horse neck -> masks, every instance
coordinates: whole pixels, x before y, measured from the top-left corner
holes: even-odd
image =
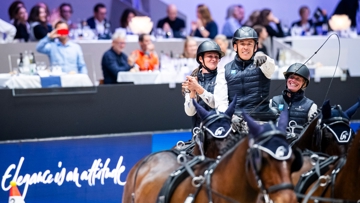
[[[355,137],[352,142],[350,148],[348,152],[347,160],[344,166],[340,171],[335,182],[335,186],[334,190],[335,192],[334,197],[339,198],[352,199],[356,199],[360,198],[359,194],[358,189],[360,186],[360,177],[358,173],[359,173],[360,167],[360,130],[355,136]]]
[[[347,159],[346,163],[342,169],[343,173],[347,174],[349,173],[356,174],[355,178],[360,178],[358,175],[358,172],[360,168],[360,130],[355,136],[352,141],[348,152]],[[355,177],[347,176],[351,179],[352,179]]]
[[[318,118],[317,116],[312,122],[308,124],[307,129],[301,136],[297,142],[293,145],[296,147],[297,147],[302,150],[308,149],[314,151],[316,151],[317,150],[314,141],[314,134],[316,131],[316,129]]]
[[[213,188],[219,192],[226,192],[227,196],[240,201],[241,202],[255,202],[256,198],[257,198],[258,190],[253,188],[253,186],[249,183],[248,178],[247,170],[246,169],[247,165],[246,161],[247,159],[248,141],[247,137],[240,141],[230,150],[223,156],[219,164],[214,172],[213,178],[213,182],[219,182],[223,184],[212,184],[216,187]],[[227,183],[233,183],[229,184],[224,185],[225,181]]]

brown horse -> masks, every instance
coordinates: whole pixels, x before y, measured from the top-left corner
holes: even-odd
[[[302,149],[310,149],[311,151],[320,152],[328,155],[320,155],[323,160],[326,160],[327,164],[322,164],[321,173],[329,169],[334,163],[336,159],[332,157],[328,158],[327,156],[336,156],[345,158],[354,134],[349,124],[349,120],[355,112],[360,106],[360,100],[347,110],[343,112],[339,104],[338,105],[331,107],[329,101],[325,102],[321,109],[321,113],[317,114],[311,122],[307,125],[300,138],[294,145]],[[316,180],[320,175],[307,173],[312,169],[314,173],[314,165],[310,162],[315,162],[309,157],[313,155],[315,159],[319,159],[318,154],[306,152],[308,153],[303,157],[304,161],[303,167],[297,172],[292,175],[293,182],[297,184],[295,188],[297,192],[303,193],[312,182]],[[298,183],[301,176],[302,181]],[[301,175],[306,173],[306,175]]]
[[[290,144],[302,150],[308,149],[315,152],[321,152],[327,154],[331,156],[335,155],[340,156],[346,155],[349,145],[354,133],[350,126],[349,121],[355,112],[360,106],[360,100],[347,110],[343,112],[340,105],[336,105],[331,108],[329,100],[324,103],[321,109],[321,113],[316,114],[311,122],[307,123],[305,128],[300,135],[298,140],[295,140]]]
[[[229,146],[229,150],[218,160],[212,160],[206,159],[201,163],[192,168],[189,173],[195,177],[186,177],[175,189],[171,196],[164,196],[169,200],[164,202],[187,202],[192,199],[196,202],[256,202],[259,193],[263,193],[266,199],[270,198],[275,202],[279,203],[286,202],[296,202],[296,197],[292,187],[290,176],[291,170],[296,170],[300,167],[295,158],[300,155],[294,153],[286,141],[285,134],[285,130],[287,123],[287,113],[285,110],[280,117],[279,123],[279,127],[275,127],[272,123],[262,125],[258,125],[253,119],[246,115],[244,117],[248,124],[250,133],[244,140],[234,136],[235,141],[230,142],[233,146]],[[163,185],[170,174],[175,175],[180,164],[177,163],[176,156],[170,152],[160,152],[138,162],[131,170],[128,176],[123,195],[123,203],[142,202],[159,202],[158,195]],[[196,186],[194,186],[194,180],[200,180]],[[221,129],[221,123],[217,129]]]
[[[311,188],[317,189],[308,198],[304,198],[304,202],[313,202],[315,198],[322,202],[360,202],[360,194],[359,190],[360,186],[360,178],[359,174],[360,168],[360,131],[358,131],[351,143],[348,153],[347,158],[340,158],[323,176],[320,182],[315,183],[308,189],[307,194],[313,189]],[[323,183],[325,184],[319,187],[318,183]],[[306,199],[310,199],[309,201]]]
[[[194,142],[196,143],[193,150],[192,155],[203,155],[209,158],[213,158],[214,159],[220,155],[220,151],[225,147],[227,142],[229,138],[234,136],[238,136],[239,132],[232,129],[231,120],[232,115],[234,114],[236,101],[236,96],[230,104],[228,108],[224,113],[218,112],[214,110],[209,112],[200,106],[197,102],[193,101],[195,107],[198,115],[202,121],[199,127],[195,127],[193,131]],[[221,128],[217,127],[221,124]]]

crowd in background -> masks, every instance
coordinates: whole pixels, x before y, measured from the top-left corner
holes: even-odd
[[[84,63],[81,48],[72,43],[70,39],[112,39],[112,48],[103,55],[102,67],[106,83],[116,83],[117,71],[151,71],[159,68],[159,57],[152,42],[152,35],[156,36],[160,35],[167,38],[185,38],[184,50],[180,58],[196,59],[197,44],[193,37],[214,39],[225,54],[221,62],[220,68],[233,59],[235,55],[233,50],[229,48],[229,41],[237,29],[246,26],[253,27],[258,36],[258,50],[267,55],[268,51],[263,42],[269,37],[324,35],[330,30],[327,12],[318,8],[312,16],[308,6],[302,6],[299,10],[300,20],[293,22],[290,28],[284,27],[274,13],[268,8],[253,11],[248,19],[244,20],[245,8],[241,5],[230,5],[226,13],[226,21],[222,28],[219,28],[207,5],[203,4],[198,5],[196,9],[197,19],[191,22],[191,27],[187,28],[184,20],[178,17],[177,7],[172,4],[167,7],[167,16],[159,20],[153,28],[147,33],[139,32],[139,27],[145,25],[133,20],[140,16],[134,8],[126,8],[119,17],[119,21],[112,27],[118,27],[112,31],[109,21],[106,17],[107,9],[105,5],[101,3],[96,4],[93,9],[93,16],[80,22],[72,21],[73,8],[70,3],[63,3],[57,8],[51,11],[45,3],[41,2],[31,7],[29,15],[25,3],[17,0],[12,2],[8,9],[10,22],[1,21],[0,33],[6,33],[6,42],[11,42],[13,37],[18,42],[40,41],[37,47],[38,52],[49,55],[50,63],[56,62],[68,66],[75,66],[70,70],[82,73],[87,72]],[[138,35],[140,49],[133,51],[129,57],[122,52],[125,46],[127,35]],[[342,0],[336,9],[334,13],[343,13],[348,11],[346,7],[358,10],[358,2],[350,5],[341,5]],[[71,62],[61,57],[64,52],[74,52],[78,57]],[[349,13],[349,18],[353,20],[353,13]],[[352,26],[356,26],[356,20],[352,22]]]
[[[156,30],[160,29],[169,37],[184,38],[187,36],[191,36],[214,39],[217,34],[224,34],[227,38],[231,38],[236,29],[244,25],[252,27],[257,26],[264,26],[269,36],[283,37],[286,36],[322,35],[326,34],[329,29],[327,12],[317,7],[312,16],[310,9],[306,6],[302,6],[299,10],[300,20],[293,22],[290,28],[284,28],[280,21],[273,12],[269,9],[256,10],[252,12],[248,19],[244,20],[245,12],[245,8],[241,5],[230,5],[226,13],[226,21],[222,28],[218,26],[209,9],[206,4],[199,4],[196,9],[197,19],[191,22],[190,28],[186,28],[185,21],[177,16],[177,9],[175,5],[172,5],[167,8],[167,16],[159,21],[157,23],[152,30],[152,34],[156,34]],[[33,6],[28,15],[28,9],[22,1],[15,1],[8,7],[8,13],[10,22],[16,29],[15,39],[21,41],[38,41],[51,31],[56,22],[61,20],[67,23],[70,29],[84,28],[88,28],[95,32],[95,38],[100,39],[110,39],[112,32],[110,28],[110,22],[106,19],[107,9],[105,5],[101,3],[95,5],[93,11],[94,15],[81,22],[74,22],[72,19],[73,9],[71,3],[63,3],[57,8],[51,11],[45,3],[41,2]],[[126,8],[119,17],[119,22],[113,22],[114,32],[121,31],[127,34],[134,34],[129,25],[132,19],[138,15],[137,11],[132,8]],[[351,16],[354,14],[348,14],[352,22],[352,26],[356,26],[356,17]],[[335,11],[341,13],[343,9],[340,4]],[[358,8],[358,3],[350,6],[353,10]]]

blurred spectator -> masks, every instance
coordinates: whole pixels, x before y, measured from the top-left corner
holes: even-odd
[[[238,9],[239,7],[239,11],[238,20],[241,25],[242,25],[242,22],[244,18],[245,14],[244,7],[241,5],[237,5]]]
[[[124,53],[123,52],[124,47],[125,49],[126,42],[125,40],[126,36],[124,33],[120,32],[115,32],[115,33],[112,37],[112,48],[105,52],[102,58],[102,62],[101,62],[104,80],[104,84],[116,84],[117,82],[117,78],[118,72],[123,71],[128,71],[132,68],[128,63],[128,56]]]
[[[197,48],[198,48],[197,43],[194,38],[190,37],[187,37],[184,43],[184,47],[183,54],[182,53],[181,58],[191,58],[195,59],[196,58],[196,54]]]
[[[218,29],[217,25],[213,20],[209,10],[207,6],[203,4],[199,4],[197,8],[197,18],[198,18],[196,22],[191,22],[191,34],[189,35],[204,38],[209,38],[213,39],[218,33]]]
[[[66,22],[68,25],[70,29],[76,28],[76,24],[72,22],[71,18],[73,13],[73,9],[71,5],[72,4],[66,3],[62,3],[59,7],[59,13],[62,21]]]
[[[294,36],[313,35],[314,33],[314,27],[313,23],[311,19],[309,19],[310,11],[310,9],[306,6],[302,6],[299,11],[300,18],[302,18],[299,21],[292,23],[291,28],[291,35]]]
[[[227,38],[231,39],[233,35],[236,30],[241,27],[240,20],[238,19],[242,18],[241,15],[240,7],[237,5],[233,5],[228,8],[227,15],[225,23],[223,27],[222,34],[224,34]]]
[[[51,15],[50,10],[47,4],[43,2],[38,2],[36,5],[41,7],[44,8],[47,16],[47,23],[51,25],[49,26],[55,25],[55,23],[59,20],[60,20],[58,16],[60,15],[57,15],[56,22],[52,22],[56,20],[52,20],[52,16]]]
[[[266,55],[268,55],[267,49],[265,45],[262,43],[268,38],[268,34],[267,31],[265,27],[260,25],[255,25],[253,28],[256,32],[258,36],[258,39],[257,52],[262,52]]]
[[[174,4],[170,4],[167,8],[167,17],[164,18],[158,21],[157,25],[157,29],[158,28],[162,29],[165,33],[173,33],[173,36],[176,38],[180,38],[184,37],[182,33],[185,29],[185,21],[177,17],[177,13],[178,14],[176,6]]]
[[[16,33],[16,28],[11,24],[6,22],[1,19],[0,20],[0,43],[5,43],[12,42]],[[4,35],[6,35],[6,37],[4,40]]]
[[[131,21],[133,17],[137,16],[136,12],[135,10],[131,8],[126,8],[128,9],[125,9],[121,16],[120,21],[120,28],[118,28],[114,31],[117,32],[122,32],[128,34],[134,34],[131,29],[130,30],[129,24]]]
[[[28,21],[30,25],[30,38],[29,36],[30,41],[37,41],[45,37],[47,34],[48,33],[52,31],[52,27],[48,24],[47,19],[47,15],[46,10],[45,8],[38,5],[36,5],[31,9],[30,14]]]
[[[10,6],[9,5],[8,12],[9,18],[11,23],[13,23],[16,15],[15,12],[15,10],[19,7],[25,7],[24,3],[21,1],[13,1]]]
[[[56,65],[60,65],[63,72],[68,73],[80,73],[87,74],[87,69],[84,61],[83,54],[81,47],[77,44],[69,40],[68,34],[69,28],[67,24],[63,21],[60,21],[55,24],[55,29],[42,39],[41,39],[37,45],[36,50],[41,53],[48,55],[50,62],[52,66]]]
[[[248,19],[244,24],[246,26],[253,27],[258,21],[259,15],[260,17],[260,11],[258,10],[256,10],[252,12]]]
[[[265,27],[270,37],[283,37],[285,36],[282,28],[280,20],[276,17],[273,14],[270,9],[263,9],[260,13],[258,21],[256,24],[261,25]],[[277,30],[276,30],[272,27],[270,25],[271,22],[275,23],[277,28]]]
[[[29,38],[29,34],[30,26],[28,22],[27,23],[28,18],[28,14],[25,7],[17,7],[15,10],[15,14],[14,21],[13,25],[15,26],[17,31],[16,32],[15,39],[19,39],[17,40],[28,42]]]
[[[130,65],[132,66],[136,64],[135,68],[131,69],[134,71],[150,71],[157,70],[159,67],[159,62],[157,54],[155,53],[154,46],[151,41],[151,36],[148,34],[140,34],[139,36],[139,40],[140,50],[136,50],[132,52],[128,59]]]
[[[303,6],[299,9],[299,13],[301,20],[298,21],[293,23],[291,27],[291,34],[292,36],[296,36],[313,35],[322,34],[322,29],[323,24],[327,24],[327,18],[326,11],[317,9],[314,15],[315,19],[314,23],[313,20],[309,19],[310,14],[310,10],[307,6]],[[318,15],[317,12],[321,12]],[[318,27],[322,27],[320,28],[318,30]]]
[[[235,56],[236,56],[236,52],[231,49],[229,49],[229,42],[226,36],[221,34],[218,34],[214,39],[215,42],[220,46],[221,50],[225,55],[223,56],[218,64],[218,71],[223,70],[224,70],[224,66],[231,61],[234,60]]]
[[[334,16],[336,14],[347,14],[351,21],[351,27],[356,28],[357,26],[357,14],[359,7],[359,1],[357,0],[341,0],[337,6],[334,12]]]
[[[96,30],[99,39],[110,39],[111,34],[110,31],[110,25],[106,18],[107,10],[104,4],[100,3],[99,3],[95,5],[93,10],[94,14],[95,15],[87,20],[87,24],[91,29]]]

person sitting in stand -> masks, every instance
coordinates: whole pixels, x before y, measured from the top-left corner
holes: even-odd
[[[98,39],[109,39],[111,38],[110,25],[106,18],[107,10],[104,4],[100,3],[99,3],[95,5],[93,10],[94,14],[94,16],[87,19],[87,24],[91,29],[96,30],[97,36],[98,34]]]
[[[39,40],[44,38],[48,33],[52,31],[52,29],[51,25],[48,24],[47,17],[47,12],[45,8],[39,5],[36,5],[31,9],[29,19],[28,19],[30,26],[30,38],[29,36],[30,41],[39,41]]]
[[[190,35],[193,36],[203,38],[208,38],[213,39],[218,33],[218,29],[217,24],[213,20],[211,16],[210,12],[207,6],[203,4],[199,4],[197,8],[197,21],[195,22],[191,22],[191,31]]]
[[[282,95],[275,96],[270,100],[269,105],[277,110],[279,115],[282,110],[287,108],[289,112],[289,124],[288,139],[295,139],[297,135],[301,132],[303,128],[302,126],[311,120],[312,115],[317,111],[317,105],[310,99],[305,96],[305,88],[309,85],[310,79],[310,72],[307,66],[303,64],[299,63],[295,63],[290,66],[287,71],[283,73],[286,81],[286,89],[282,93]]]
[[[154,45],[152,44],[151,37],[149,34],[140,34],[139,36],[139,40],[140,50],[137,50],[133,51],[129,57],[129,64],[135,67],[130,71],[151,71],[158,70],[159,68],[159,61],[158,56],[155,51],[154,49]]]
[[[16,32],[16,28],[12,24],[8,23],[5,21],[1,19],[0,20],[0,44],[3,43],[7,43],[12,42],[15,36]],[[4,36],[5,34],[6,38]]]
[[[72,29],[76,28],[76,24],[72,22],[71,18],[73,13],[73,9],[71,4],[67,3],[62,3],[59,7],[59,14],[61,18],[61,20],[65,22],[69,25],[70,29]]]
[[[185,21],[177,17],[177,9],[175,5],[174,4],[170,4],[167,8],[167,17],[164,18],[158,21],[157,26],[157,28],[161,28],[165,33],[172,32],[174,37],[177,38],[182,38],[185,36],[182,36],[182,32],[185,28]]]
[[[120,27],[115,30],[115,32],[120,32],[131,35],[134,34],[130,28],[129,25],[133,17],[137,16],[136,12],[135,10],[131,8],[126,8],[128,9],[125,9],[120,18]]]
[[[221,34],[218,34],[215,38],[214,40],[220,47],[223,53],[225,53],[225,54],[222,58],[218,65],[218,71],[223,71],[226,64],[233,60],[236,54],[236,52],[235,51],[228,48],[229,46],[229,42],[226,36]]]
[[[197,43],[194,38],[190,37],[185,38],[184,47],[183,54],[179,57],[184,58],[191,58],[195,59],[196,58],[197,46],[198,48]]]
[[[25,5],[23,1],[20,1],[16,0],[12,2],[8,9],[8,13],[11,25],[12,24],[14,24],[14,21],[16,17],[16,12],[14,11],[18,8],[23,7],[25,8]]]
[[[241,27],[241,25],[239,19],[241,18],[241,14],[240,7],[237,5],[233,5],[228,8],[227,15],[225,23],[223,27],[222,34],[224,34],[227,38],[231,39],[233,35],[233,34],[237,29]]]
[[[254,25],[261,25],[265,27],[270,37],[277,37],[282,38],[280,37],[285,37],[285,34],[282,28],[281,21],[276,17],[275,17],[270,9],[263,9],[260,13],[258,20],[258,22]],[[276,27],[276,29],[275,29],[269,24],[271,23],[275,23]]]
[[[258,36],[258,47],[257,52],[262,52],[266,55],[268,55],[267,49],[265,45],[263,44],[266,39],[268,38],[268,34],[266,28],[264,26],[258,25],[256,25],[252,28],[257,32]]]
[[[191,99],[196,99],[199,105],[203,107],[208,111],[215,107],[214,96],[213,94],[216,83],[215,83],[217,72],[217,67],[218,63],[224,54],[221,50],[218,44],[210,40],[206,40],[200,44],[197,50],[196,59],[199,65],[199,67],[194,70],[190,76],[187,76],[187,79],[182,84],[183,93],[185,97],[185,101],[184,106],[185,112],[188,116],[192,116],[192,128],[200,126],[201,119],[197,114],[195,107]]]
[[[112,37],[112,48],[105,52],[102,58],[102,63],[101,61],[104,80],[104,84],[116,84],[117,80],[118,72],[123,71],[128,71],[132,68],[128,63],[128,58],[127,56],[123,51],[127,42],[125,40],[126,36],[124,33],[119,32],[115,32],[115,33]]]
[[[27,42],[29,39],[29,32],[30,26],[28,22],[27,23],[28,18],[28,14],[25,7],[17,7],[15,10],[15,14],[14,21],[13,25],[15,26],[17,31],[16,32],[15,39],[19,39],[18,40]]]
[[[36,50],[41,53],[48,55],[51,65],[57,64],[61,66],[62,72],[69,73],[80,73],[87,74],[87,69],[85,64],[81,47],[77,44],[70,41],[68,36],[69,28],[67,24],[63,21],[59,21],[59,22],[55,24],[55,29],[51,32],[47,34],[47,36],[40,40],[37,45]]]

